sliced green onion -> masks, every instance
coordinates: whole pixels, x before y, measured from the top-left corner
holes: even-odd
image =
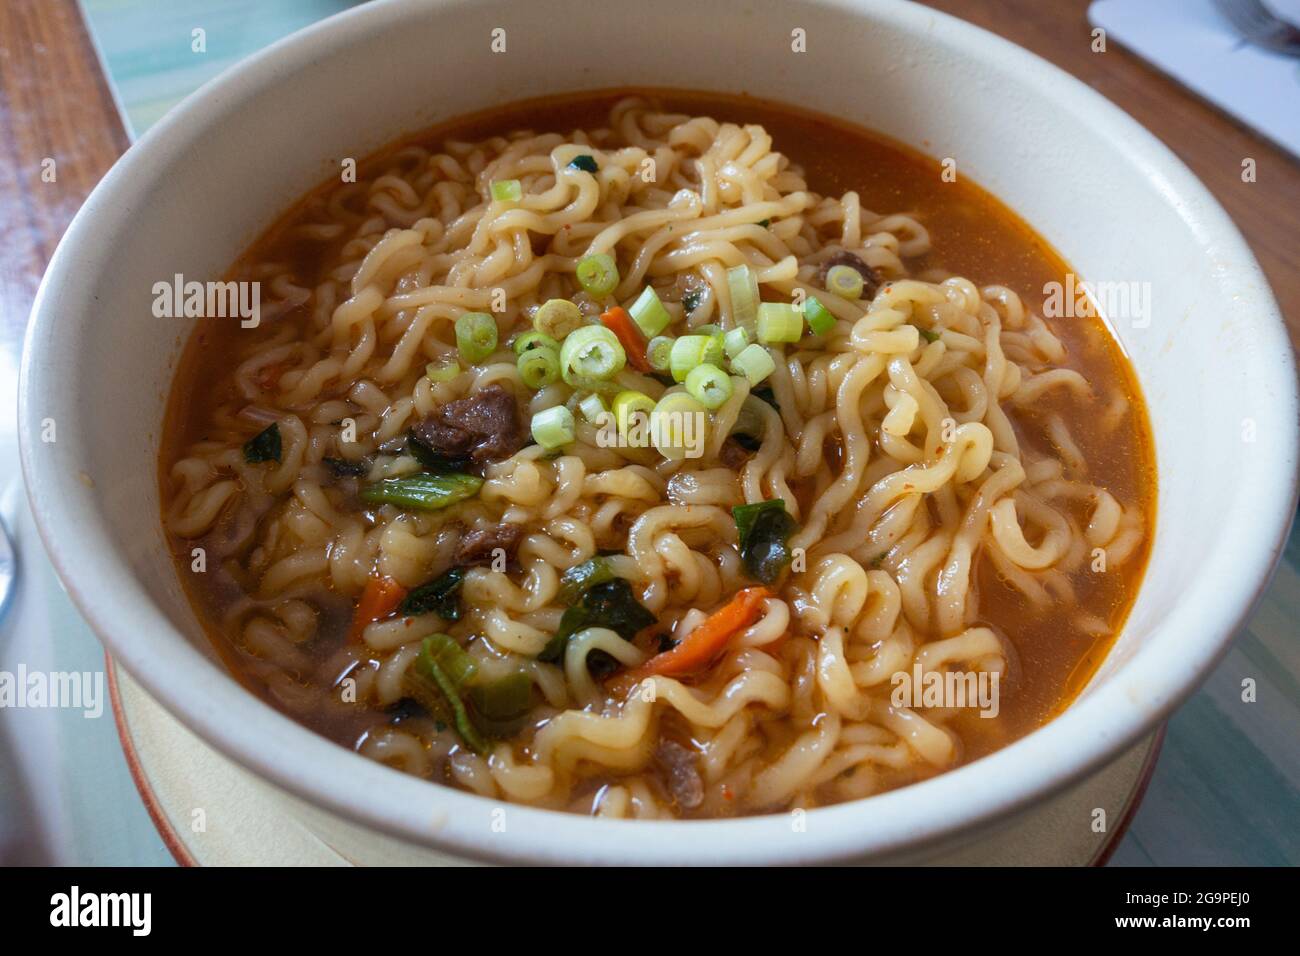
[[[668,336],[656,336],[649,341],[647,348],[647,361],[656,372],[667,372],[670,367],[670,361],[671,351],[675,340]]]
[[[461,687],[444,669],[437,657],[437,652],[442,649],[441,643],[435,639],[446,635],[434,635],[424,642],[421,652],[403,675],[403,690],[438,718],[453,726],[468,748],[481,755],[488,753],[488,745],[471,720],[460,695]]]
[[[557,349],[546,346],[537,346],[521,352],[517,359],[517,369],[525,385],[534,390],[542,389],[559,379],[559,354]]]
[[[694,334],[707,335],[711,336],[722,333],[724,331],[720,325],[713,323],[707,323],[695,327],[690,331]]]
[[[535,330],[544,334],[555,340],[562,340],[583,324],[583,316],[578,306],[568,299],[549,299],[534,313],[533,322]]]
[[[583,257],[576,266],[576,278],[582,288],[590,295],[597,298],[603,298],[611,294],[618,285],[620,278],[615,258],[608,254],[600,253]]]
[[[515,671],[488,683],[479,683],[469,688],[469,699],[477,725],[486,733],[494,737],[509,737],[518,731],[532,706],[534,679],[523,671]]]
[[[614,332],[602,325],[588,325],[575,330],[564,339],[560,353],[561,373],[565,381],[579,388],[585,380],[601,380],[610,379],[623,369],[626,362],[626,353]]]
[[[671,323],[671,317],[663,305],[653,287],[647,285],[640,296],[627,310],[647,339],[658,335]]]
[[[582,154],[573,158],[567,165],[572,168],[589,173],[596,173],[598,170],[598,164],[592,155]]]
[[[619,433],[627,440],[634,425],[641,427],[644,441],[628,442],[634,447],[642,447],[648,444],[648,431],[649,417],[655,407],[655,401],[644,393],[633,390],[624,390],[616,396],[613,403],[613,410]]]
[[[813,335],[824,335],[828,333],[834,328],[836,320],[833,314],[815,297],[808,297],[804,304],[804,316]]]
[[[728,358],[734,358],[752,341],[748,330],[742,326],[737,326],[724,334],[724,352]]]
[[[574,441],[575,435],[575,422],[572,414],[566,406],[558,405],[539,412],[534,415],[531,422],[531,432],[535,441],[548,451],[559,448]]]
[[[440,632],[425,639],[424,650],[439,666],[456,687],[461,687],[473,679],[478,672],[478,666],[474,659],[449,635]]]
[[[440,362],[432,362],[427,364],[425,373],[427,378],[434,383],[440,383],[450,381],[460,374],[462,370],[459,362],[453,358],[448,358]]]
[[[729,375],[717,366],[710,364],[701,364],[694,369],[686,376],[685,385],[688,393],[702,404],[707,410],[715,410],[727,401],[733,393],[733,384]]]
[[[732,360],[732,370],[745,376],[752,387],[768,377],[775,369],[775,362],[767,350],[761,345],[756,343],[748,346]]]
[[[803,333],[803,319],[793,305],[782,303],[763,303],[758,307],[756,328],[758,341],[765,344],[774,343],[797,342]]]
[[[678,460],[686,457],[694,448],[702,450],[707,437],[708,413],[704,406],[696,399],[685,391],[675,391],[664,394],[651,413],[651,436],[658,451],[667,459]]]
[[[720,329],[708,335],[708,344],[705,351],[704,362],[720,366],[724,362],[725,350],[724,345],[725,335]]]
[[[733,319],[736,325],[751,326],[755,320],[758,305],[760,301],[757,276],[753,269],[747,265],[741,265],[728,269],[727,274],[728,287],[731,299]]]
[[[593,393],[587,396],[579,402],[579,409],[586,420],[593,424],[599,425],[603,415],[608,414],[609,409],[601,396]]]
[[[547,347],[559,351],[560,343],[554,337],[538,331],[528,331],[518,336],[513,343],[513,349],[517,355],[531,349],[541,347]]]
[[[467,312],[455,319],[455,332],[457,345],[461,358],[470,364],[478,363],[492,354],[496,349],[498,341],[498,330],[494,318],[487,313],[475,312]]]
[[[494,200],[504,202],[519,202],[522,198],[522,188],[520,180],[509,180],[495,181],[491,183],[491,195]]]
[[[673,343],[670,354],[670,371],[674,381],[683,382],[691,370],[707,361],[707,357],[713,342],[713,337],[693,334],[679,337]]]
[[[861,298],[864,288],[864,280],[860,272],[850,266],[844,265],[837,265],[830,268],[827,273],[825,283],[828,291],[843,298],[853,300]]]
[[[422,473],[399,478],[386,479],[363,489],[360,494],[361,500],[373,504],[390,504],[407,509],[428,511],[441,509],[469,498],[478,492],[483,483],[483,478],[473,475],[449,472],[445,473]]]

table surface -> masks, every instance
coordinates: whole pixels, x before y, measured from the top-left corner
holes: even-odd
[[[236,0],[206,4],[136,0],[84,0],[102,50],[98,51],[75,0],[9,0],[0,6],[0,230],[6,249],[0,260],[0,388],[14,395],[23,332],[40,276],[68,222],[86,196],[132,139],[124,120],[138,133],[185,93],[240,57],[289,31],[347,5],[347,0],[293,0],[275,5]],[[1300,761],[1294,741],[1300,722],[1300,650],[1295,639],[1300,612],[1300,536],[1294,533],[1283,564],[1259,611],[1209,681],[1171,719],[1164,750],[1146,799],[1111,864],[1300,863]],[[1273,286],[1295,344],[1300,342],[1300,164],[1115,45],[1094,54],[1084,0],[930,0],[929,5],[992,30],[1054,62],[1118,104],[1170,146],[1205,183],[1240,226]],[[0,860],[94,863],[160,863],[169,860],[140,803],[120,755],[112,720],[14,711],[0,721]],[[0,514],[19,541],[24,581],[15,608],[0,626],[0,670],[25,666],[102,671],[102,650],[55,584],[29,523],[17,474],[14,414],[0,412]],[[196,64],[188,55],[190,28],[203,23],[212,55]],[[1259,702],[1243,705],[1239,689],[1244,676],[1259,681]],[[1244,157],[1256,159],[1258,181],[1244,184],[1239,173]],[[58,176],[50,183],[41,176],[52,157]],[[101,51],[115,82],[107,80],[97,52]]]

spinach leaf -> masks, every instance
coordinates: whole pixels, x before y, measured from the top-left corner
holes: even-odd
[[[588,627],[603,627],[613,630],[626,640],[631,640],[637,633],[655,622],[656,617],[636,600],[630,583],[621,577],[589,586],[579,600],[563,613],[558,631],[538,657],[544,661],[555,661],[562,658],[568,639],[574,634]]]
[[[330,457],[323,457],[322,462],[335,478],[354,477],[365,477],[370,471],[371,463],[368,458],[352,460]]]
[[[464,568],[453,568],[442,575],[412,590],[400,604],[398,610],[402,616],[415,616],[430,613],[435,613],[444,620],[455,621],[461,617],[460,595],[465,573]]]
[[[574,157],[567,165],[572,168],[595,174],[598,170],[598,165],[595,159],[589,155],[583,154]]]
[[[243,445],[243,454],[246,462],[251,464],[269,461],[280,462],[282,452],[282,442],[278,423],[273,423]]]
[[[596,557],[568,569],[561,575],[558,596],[559,604],[572,605],[590,586],[616,578],[608,561],[602,557]]]
[[[742,560],[749,574],[761,583],[770,584],[777,579],[792,557],[787,544],[789,538],[798,526],[786,510],[782,498],[732,508],[738,531]]]

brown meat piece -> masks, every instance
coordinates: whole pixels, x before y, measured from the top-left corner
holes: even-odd
[[[733,470],[739,470],[748,460],[751,453],[744,448],[739,442],[729,436],[721,446],[718,457],[721,464]]]
[[[527,432],[512,394],[499,384],[492,384],[472,395],[449,403],[437,409],[414,426],[416,437],[434,450],[450,458],[468,458],[478,464],[508,458],[526,444]]]
[[[461,540],[457,550],[454,562],[456,566],[465,566],[490,563],[493,559],[498,548],[504,550],[508,562],[512,560],[525,533],[524,527],[517,524],[503,523],[488,528],[470,531]]]
[[[678,806],[684,809],[694,809],[700,806],[704,798],[703,782],[697,764],[697,757],[694,751],[671,740],[662,740],[657,747],[654,754],[655,762],[663,772],[664,783]]]
[[[842,265],[850,266],[863,277],[864,287],[862,298],[868,300],[873,298],[880,285],[880,279],[873,269],[855,254],[847,251],[841,251],[828,259],[821,265],[818,275],[818,283],[825,289],[828,271],[835,266]]]

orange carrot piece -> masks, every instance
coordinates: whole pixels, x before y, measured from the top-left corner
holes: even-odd
[[[757,586],[742,590],[685,637],[680,644],[650,659],[626,675],[634,683],[653,675],[681,676],[704,668],[714,660],[739,633],[757,620],[763,603],[772,594],[766,587]]]
[[[347,637],[350,642],[360,642],[364,630],[369,624],[387,617],[395,611],[407,594],[407,589],[389,577],[375,573],[369,578],[355,611],[353,621]]]
[[[644,373],[652,373],[653,369],[646,355],[647,343],[641,331],[627,311],[621,307],[615,306],[601,314],[600,321],[616,335],[626,354],[629,362],[637,371]]]

